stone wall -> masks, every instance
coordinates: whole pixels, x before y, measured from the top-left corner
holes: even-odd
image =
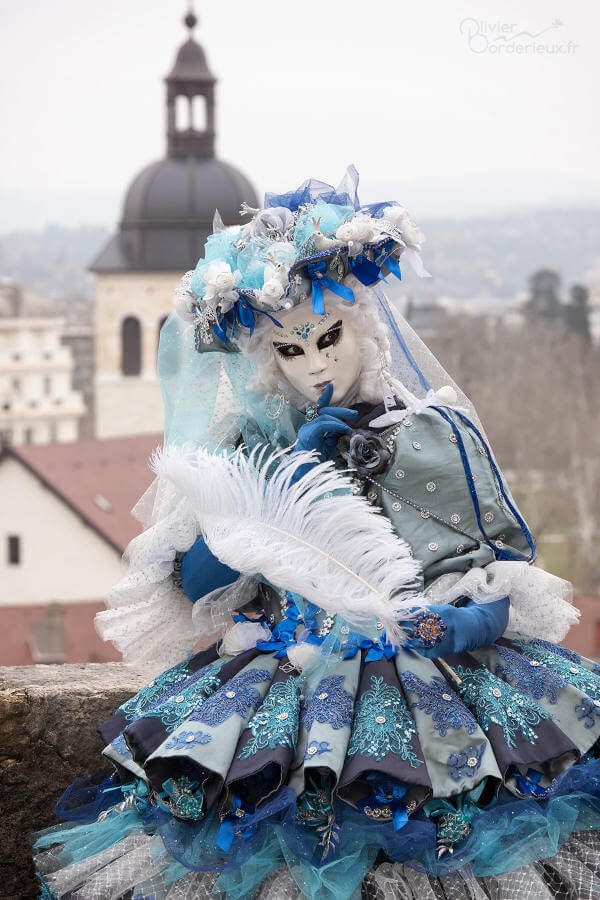
[[[121,663],[52,666],[0,667],[0,900],[24,900],[38,896],[28,835],[32,832],[57,823],[51,809],[66,787],[78,776],[98,771],[106,766],[100,754],[102,743],[96,729],[124,701],[139,690],[152,676]]]

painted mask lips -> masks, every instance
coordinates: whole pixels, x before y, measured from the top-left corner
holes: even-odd
[[[332,383],[330,379],[326,381],[314,384],[313,386],[315,389],[322,390],[327,386]]]

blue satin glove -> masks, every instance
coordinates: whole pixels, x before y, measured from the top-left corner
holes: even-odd
[[[181,576],[183,590],[192,603],[214,590],[218,588],[227,586],[237,580],[239,573],[221,562],[209,549],[203,537],[199,537],[183,557],[181,565]]]
[[[506,629],[508,622],[510,603],[508,596],[488,603],[479,604],[469,599],[460,607],[442,604],[429,606],[429,612],[413,622],[407,623],[406,630],[412,633],[407,645],[423,656],[430,658],[443,657],[457,653],[466,652],[490,645],[502,635]]]
[[[298,432],[295,451],[317,451],[322,462],[331,457],[336,448],[339,437],[352,430],[345,420],[352,420],[358,415],[357,411],[342,407],[329,406],[333,393],[334,387],[332,383],[325,387],[317,402],[315,417],[301,426]],[[294,479],[295,482],[312,467],[306,464],[298,470]]]

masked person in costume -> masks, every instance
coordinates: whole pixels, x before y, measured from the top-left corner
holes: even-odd
[[[312,179],[286,195],[267,194],[263,210],[244,209],[247,223],[225,228],[218,217],[196,270],[185,275],[175,293],[175,311],[161,331],[159,369],[165,404],[165,445],[154,459],[155,483],[135,509],[145,529],[127,549],[128,572],[98,617],[98,628],[131,662],[151,664],[157,674],[101,727],[108,770],[73,784],[57,804],[63,823],[36,835],[36,856],[43,896],[89,900],[207,898],[388,898],[563,898],[600,896],[600,763],[596,757],[600,730],[600,666],[557,644],[577,619],[568,584],[534,567],[535,542],[509,491],[472,406],[386,298],[385,286],[407,263],[422,277],[421,234],[398,203],[358,204],[356,171],[350,167],[338,189]]]

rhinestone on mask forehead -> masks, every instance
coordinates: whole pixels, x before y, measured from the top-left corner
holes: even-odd
[[[326,323],[331,316],[331,312],[326,312],[321,316],[319,316],[319,321],[307,321],[299,323],[293,326],[291,330],[281,335],[283,337],[299,338],[303,340],[307,340],[313,330],[317,328],[322,324]],[[276,335],[279,330],[280,329],[276,329]]]
[[[315,329],[317,323],[309,322],[308,321],[301,324],[295,325],[289,333],[291,337],[299,337],[303,340],[306,340],[309,336],[311,331]]]

